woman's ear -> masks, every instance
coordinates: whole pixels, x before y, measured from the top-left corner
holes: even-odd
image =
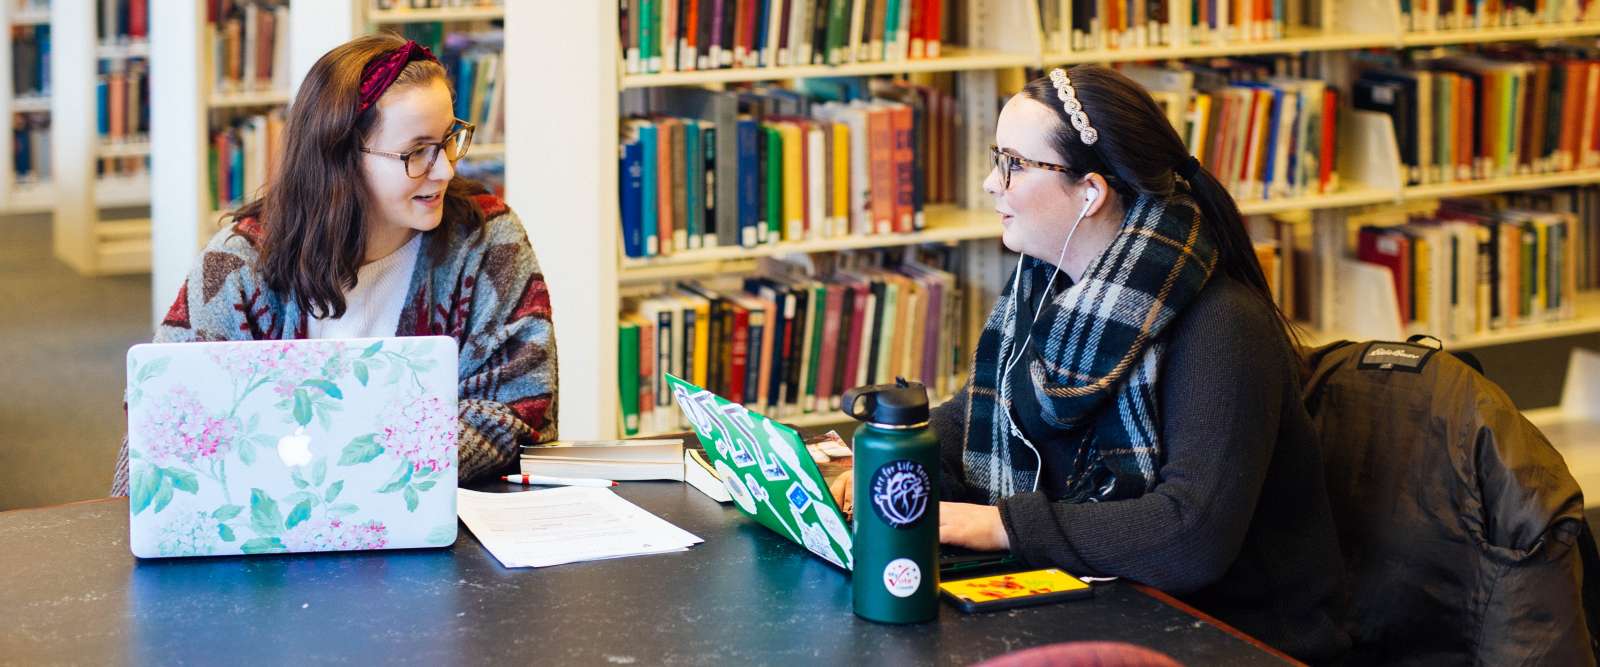
[[[1084,176],[1084,192],[1086,209],[1084,217],[1092,217],[1105,207],[1108,200],[1114,195],[1110,189],[1106,179],[1099,173],[1092,172]]]

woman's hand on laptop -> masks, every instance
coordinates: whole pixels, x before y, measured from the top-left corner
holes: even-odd
[[[967,503],[941,502],[939,509],[940,542],[983,551],[1001,551],[1009,549],[1009,541],[998,508],[994,506]]]
[[[847,521],[853,514],[853,471],[847,470],[834,479],[829,485],[830,492],[839,508],[846,516]]]

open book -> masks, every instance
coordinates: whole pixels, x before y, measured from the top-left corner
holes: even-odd
[[[684,447],[681,439],[657,439],[653,440],[563,441],[524,447],[521,459],[521,473],[563,477],[594,478],[614,480],[684,480]]]

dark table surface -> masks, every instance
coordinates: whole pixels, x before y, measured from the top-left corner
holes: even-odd
[[[938,621],[918,626],[881,626],[853,616],[847,575],[684,484],[651,482],[619,486],[620,495],[706,540],[687,552],[531,569],[504,569],[464,528],[452,548],[431,550],[138,561],[127,551],[127,501],[121,498],[0,514],[0,664],[78,663],[249,664],[290,662],[480,664],[496,661],[546,664],[966,664],[1022,648],[1074,640],[1115,640],[1152,647],[1189,664],[1274,664],[1281,660],[1225,630],[1126,583],[1104,585],[1093,599],[971,616],[942,604]],[[490,490],[513,490],[496,482]]]

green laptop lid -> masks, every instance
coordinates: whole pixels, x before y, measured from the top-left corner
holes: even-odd
[[[853,566],[851,534],[817,467],[794,430],[670,374],[665,374],[676,401],[702,442],[707,443],[707,455],[740,510],[778,534],[783,535],[827,561],[847,570]]]

